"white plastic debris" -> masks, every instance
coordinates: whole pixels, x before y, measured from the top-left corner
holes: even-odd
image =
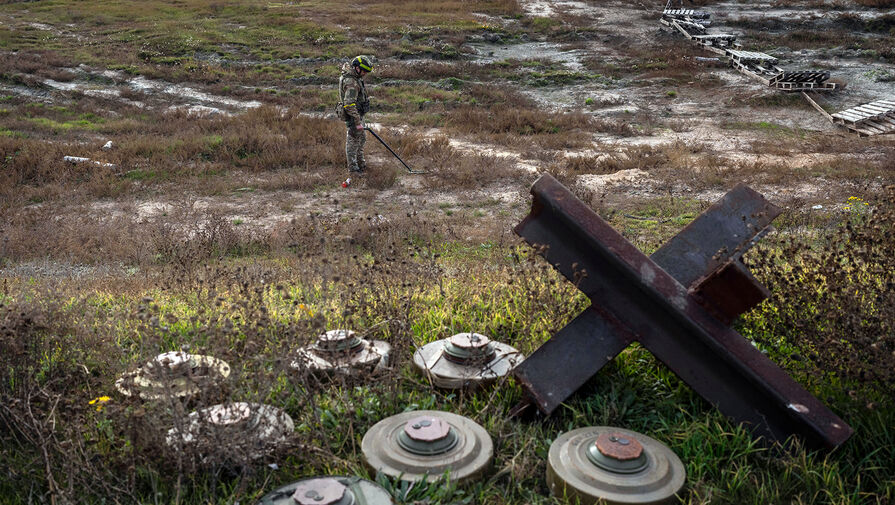
[[[71,163],[78,164],[88,162],[90,162],[98,166],[106,167],[111,168],[115,168],[117,165],[109,163],[101,162],[93,160],[89,158],[72,156],[63,156],[63,160]]]
[[[113,146],[113,145],[112,141],[107,141],[102,147],[102,149],[106,150],[110,150]]]

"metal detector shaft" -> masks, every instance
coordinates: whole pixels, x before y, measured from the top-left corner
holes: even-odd
[[[388,144],[371,129],[368,127],[364,127],[364,130],[369,131],[389,152],[394,155],[396,159],[401,162],[403,166],[407,169],[409,173],[414,174],[424,174],[426,171],[416,171],[412,169],[401,159],[397,153],[388,146]]]

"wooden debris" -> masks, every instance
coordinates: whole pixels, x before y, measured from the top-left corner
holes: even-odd
[[[863,136],[868,136],[895,133],[895,98],[888,100],[880,100],[861,105],[832,114],[830,118],[833,123],[843,126]]]

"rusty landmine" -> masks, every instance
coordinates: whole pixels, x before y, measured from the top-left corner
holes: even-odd
[[[377,340],[368,340],[358,337],[354,331],[343,329],[329,330],[318,337],[315,343],[299,350],[296,357],[291,363],[291,367],[296,370],[309,370],[313,372],[350,374],[363,371],[377,370],[388,366],[388,361],[391,348],[390,344]]]
[[[393,501],[387,491],[377,484],[371,481],[357,477],[331,476],[321,476],[303,479],[280,487],[264,496],[256,505],[392,505]]]
[[[230,374],[230,366],[222,360],[210,356],[191,354],[181,351],[171,351],[159,355],[136,370],[126,373],[116,381],[115,386],[120,393],[126,396],[138,396],[145,400],[156,400],[164,398],[192,396],[208,388],[220,385]]]
[[[489,467],[493,456],[493,442],[484,428],[468,418],[447,412],[426,410],[407,412],[384,419],[373,426],[363,437],[362,446],[365,462],[375,471],[410,482],[425,480],[431,482],[439,480],[448,472],[451,481],[459,483],[478,477]]]
[[[673,451],[659,442],[645,435],[615,427],[587,427],[570,431],[557,438],[551,446],[548,455],[547,484],[554,496],[566,498],[572,503],[591,504],[597,503],[618,504],[658,504],[676,502],[676,495],[681,491],[686,479],[685,466]]]
[[[192,450],[207,459],[230,460],[238,461],[259,458],[272,451],[285,441],[294,430],[294,424],[290,416],[280,409],[269,405],[244,402],[234,402],[201,409],[190,413],[180,426],[176,426],[168,431],[166,441],[168,445],[178,450]]]
[[[455,389],[489,384],[511,372],[515,366],[522,362],[524,357],[518,350],[509,345],[493,341],[483,335],[476,333],[460,333],[448,338],[429,343],[416,351],[413,356],[414,365],[436,386],[449,389]]]

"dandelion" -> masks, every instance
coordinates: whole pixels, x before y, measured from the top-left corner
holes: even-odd
[[[89,401],[89,405],[96,405],[96,411],[101,412],[105,404],[111,400],[111,397],[107,396],[101,396]]]

